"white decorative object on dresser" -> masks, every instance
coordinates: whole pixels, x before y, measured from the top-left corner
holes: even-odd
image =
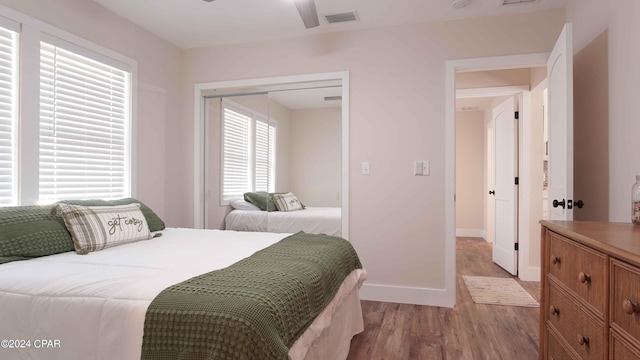
[[[539,359],[640,359],[640,227],[627,223],[587,222],[579,221],[542,221],[542,284]]]

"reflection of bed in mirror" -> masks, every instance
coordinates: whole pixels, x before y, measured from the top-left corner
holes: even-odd
[[[294,233],[300,231],[315,234],[324,234],[336,236],[341,236],[341,208],[337,207],[307,207],[302,210],[285,212],[281,211],[268,211],[234,209],[226,216],[225,220],[226,230],[271,232],[276,233]]]

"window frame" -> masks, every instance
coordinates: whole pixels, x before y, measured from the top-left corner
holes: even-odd
[[[267,154],[270,164],[268,172],[268,191],[273,192],[275,188],[276,174],[277,164],[276,164],[278,124],[277,120],[270,118],[258,111],[238,103],[227,98],[222,98],[220,109],[220,132],[221,136],[220,147],[220,206],[228,206],[231,200],[241,199],[244,197],[237,195],[233,195],[229,196],[225,195],[224,176],[225,178],[224,167],[225,133],[225,109],[229,108],[231,110],[239,113],[250,118],[249,131],[250,129],[249,140],[249,188],[247,191],[256,191],[256,134],[257,122],[261,122],[267,124],[269,128],[269,133],[273,127],[273,141],[269,143]],[[271,138],[271,134],[267,135]]]
[[[0,4],[0,25],[5,21],[16,22],[20,27],[19,35],[20,41],[19,65],[20,77],[18,96],[18,114],[17,148],[16,153],[18,157],[17,169],[18,177],[18,205],[34,205],[39,203],[39,159],[40,103],[40,42],[44,41],[64,49],[109,65],[113,66],[130,73],[129,102],[128,114],[129,122],[129,134],[128,143],[129,153],[128,176],[129,192],[128,196],[135,197],[137,192],[136,179],[136,162],[137,156],[135,142],[137,138],[137,103],[138,81],[138,62],[133,59],[78,36],[4,6]]]

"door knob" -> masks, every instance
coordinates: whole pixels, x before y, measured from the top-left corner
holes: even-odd
[[[636,303],[628,299],[625,299],[622,305],[623,310],[626,314],[631,315],[637,312],[640,312],[640,306]]]
[[[584,206],[584,202],[581,200],[577,200],[579,201],[574,202],[575,207],[580,208],[582,208]]]
[[[494,190],[490,190],[489,193],[491,195],[495,195],[495,191]]]
[[[582,346],[585,345],[589,345],[590,340],[588,339],[590,338],[581,334],[578,334],[577,339],[578,343]]]
[[[565,208],[565,200],[559,201],[554,199],[552,204],[554,208],[557,208],[559,206],[563,208]]]

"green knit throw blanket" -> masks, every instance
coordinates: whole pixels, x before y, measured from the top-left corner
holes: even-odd
[[[142,359],[248,359],[288,359],[288,352],[290,347],[329,303],[348,274],[363,266],[351,244],[342,238],[324,235],[314,235],[301,232],[290,236],[226,268],[201,275],[172,286],[161,292],[151,303],[146,313],[142,351]]]

